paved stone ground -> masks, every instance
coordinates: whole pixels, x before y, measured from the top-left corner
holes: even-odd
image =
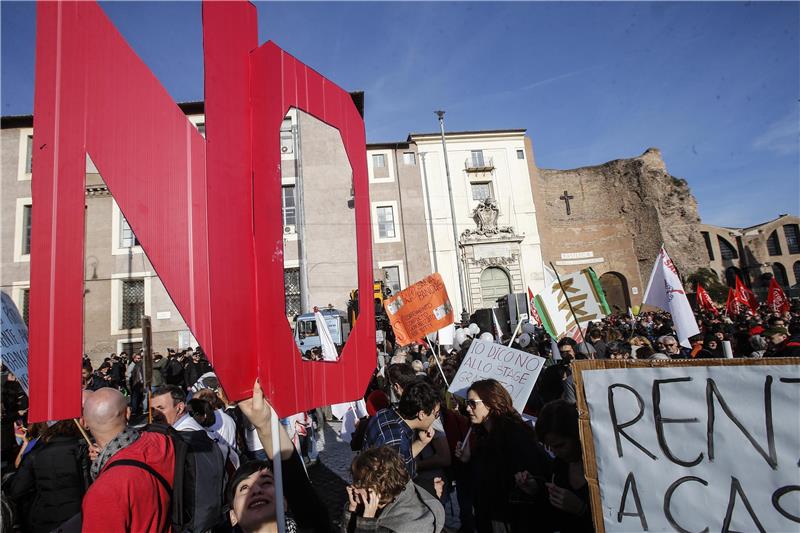
[[[347,498],[345,487],[350,483],[350,466],[354,454],[351,450],[349,444],[342,441],[338,435],[342,423],[335,421],[325,423],[324,428],[325,443],[320,446],[320,463],[315,466],[309,467],[309,476],[314,487],[328,510],[329,516],[338,527]]]

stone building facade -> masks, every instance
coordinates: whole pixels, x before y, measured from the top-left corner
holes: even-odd
[[[757,293],[765,293],[772,277],[787,291],[791,292],[793,296],[800,296],[800,217],[783,214],[776,219],[757,225],[745,228],[730,228],[708,225],[701,225],[700,230],[704,241],[706,255],[711,269],[719,276],[722,283],[733,286],[737,275]]]
[[[350,290],[357,287],[354,207],[352,203],[352,172],[338,131],[308,115],[291,110],[281,128],[281,158],[284,235],[285,281],[288,319],[316,305],[346,309]],[[85,193],[86,215],[84,298],[84,351],[97,361],[112,352],[135,351],[142,346],[141,314],[150,315],[154,348],[163,352],[169,347],[196,346],[196,342],[160,280],[98,171],[87,156]],[[0,136],[2,159],[0,250],[0,285],[12,298],[27,321],[30,289],[31,188],[32,116],[2,117]],[[179,105],[203,135],[205,128],[202,102]],[[300,287],[300,248],[312,250],[305,256],[308,275],[305,286]],[[304,228],[298,228],[298,220],[305,220]]]
[[[662,242],[682,274],[687,274],[707,265],[696,203],[685,180],[670,176],[658,149],[650,148],[639,157],[611,161],[601,165],[567,170],[537,169],[529,143],[531,155],[529,162],[534,201],[541,234],[544,263],[552,263],[560,271],[568,272],[591,266],[599,276],[612,309],[624,312],[627,308],[641,303],[652,267]]]
[[[197,345],[190,332],[159,279],[97,169],[87,156],[85,191],[86,205],[85,215],[84,304],[84,351],[98,359],[111,352],[139,350],[142,343],[141,314],[152,316],[153,343],[157,349]],[[14,299],[23,316],[27,320],[30,290],[30,249],[32,160],[32,116],[3,117],[0,132],[0,144],[2,156],[2,179],[0,183],[0,208],[2,215],[0,230],[0,287]],[[201,104],[183,104],[182,108],[190,120],[201,131],[205,131]]]
[[[525,130],[450,133],[448,153],[454,187],[458,243],[454,243],[440,139],[438,134],[412,135],[404,142],[367,145],[375,280],[383,280],[394,293],[436,271],[442,272],[455,305],[462,307],[455,261],[461,261],[466,273],[467,311],[494,305],[497,298],[507,293],[539,289],[543,279],[538,231],[528,171]],[[352,201],[352,173],[338,131],[304,113],[290,109],[280,129],[284,239],[284,279],[288,319],[315,306],[331,305],[345,310],[350,290],[357,287],[354,208]],[[87,157],[84,319],[84,350],[97,361],[111,352],[139,350],[142,342],[141,314],[151,315],[155,350],[197,345],[93,163]],[[0,238],[0,283],[27,318],[29,302],[29,262],[31,215],[31,185],[32,116],[2,118],[2,227]],[[189,120],[205,134],[202,102],[181,105]]]
[[[426,226],[421,222],[425,219],[423,192],[419,168],[419,157],[416,144],[407,142],[375,143],[367,145],[367,160],[369,180],[373,251],[374,274],[375,280],[383,280],[393,294],[432,273]]]
[[[496,306],[496,299],[510,292],[526,292],[528,287],[537,292],[543,287],[544,277],[539,231],[529,169],[529,140],[524,129],[446,133],[447,156],[450,172],[454,213],[451,209],[441,137],[440,133],[410,134],[409,141],[417,145],[425,206],[424,218],[417,222],[424,222],[427,233],[427,244],[433,270],[442,275],[455,308],[460,312]],[[460,293],[458,265],[463,269],[465,299]]]

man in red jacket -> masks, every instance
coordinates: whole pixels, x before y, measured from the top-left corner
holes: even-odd
[[[96,442],[98,452],[92,463],[91,473],[95,480],[84,497],[82,508],[84,532],[140,532],[165,533],[171,530],[171,516],[170,493],[174,475],[175,456],[172,442],[162,434],[142,432],[126,425],[130,410],[124,397],[117,389],[101,388],[86,399],[83,409],[84,419]],[[124,464],[124,459],[144,463],[144,467]]]

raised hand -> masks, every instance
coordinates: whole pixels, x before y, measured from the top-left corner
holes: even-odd
[[[253,397],[240,401],[238,405],[243,413],[254,427],[258,430],[270,430],[272,408],[265,399],[259,380],[257,378],[253,387]]]
[[[373,518],[376,516],[380,501],[380,495],[373,489],[371,488],[367,490],[363,489],[357,489],[365,506],[363,514],[363,517],[368,518]]]

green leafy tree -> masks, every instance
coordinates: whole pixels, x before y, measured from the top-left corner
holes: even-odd
[[[687,276],[686,280],[690,283],[690,290],[696,290],[698,281],[709,294],[712,300],[718,304],[723,304],[727,301],[728,287],[721,283],[717,275],[710,268],[700,268],[695,272]]]

